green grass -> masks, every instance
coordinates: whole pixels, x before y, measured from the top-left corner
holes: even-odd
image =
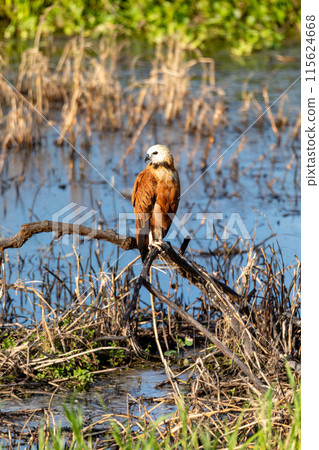
[[[291,371],[287,365],[288,378],[293,391],[293,400],[292,404],[283,403],[282,408],[289,411],[289,430],[284,437],[280,437],[274,426],[272,418],[274,413],[278,414],[278,410],[274,411],[273,390],[269,389],[262,399],[256,400],[258,404],[255,415],[257,419],[256,431],[247,438],[243,438],[246,423],[244,417],[248,407],[242,411],[231,430],[225,418],[224,423],[219,422],[218,431],[215,438],[201,424],[205,422],[199,421],[201,425],[193,426],[189,419],[189,407],[183,400],[178,404],[179,426],[174,432],[169,426],[164,436],[160,437],[157,427],[164,419],[159,419],[147,427],[142,420],[140,423],[139,432],[132,431],[129,425],[122,427],[114,422],[107,439],[108,445],[116,443],[119,448],[125,450],[190,449],[212,449],[225,448],[219,439],[222,435],[226,441],[227,449],[232,450],[239,447],[243,449],[252,448],[260,450],[280,449],[291,450],[299,450],[301,446],[301,406],[300,391],[297,387]],[[92,440],[84,438],[82,413],[80,405],[75,406],[75,396],[69,407],[64,406],[65,414],[72,430],[71,449],[85,449],[89,450],[93,448]],[[42,426],[39,441],[39,449],[64,449],[67,441],[66,435],[61,432],[61,428],[54,430],[50,429],[47,440]]]

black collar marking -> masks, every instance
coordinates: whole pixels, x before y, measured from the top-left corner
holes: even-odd
[[[167,169],[171,168],[170,167],[170,166],[167,162],[163,162],[161,163],[151,163],[151,164],[154,168],[155,169],[159,169],[157,168],[163,167]]]

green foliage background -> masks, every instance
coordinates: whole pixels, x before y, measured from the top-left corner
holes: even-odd
[[[298,38],[300,25],[300,0],[174,0],[170,1],[152,0],[0,0],[0,18],[2,33],[5,38],[17,36],[24,39],[35,36],[40,17],[42,17],[42,32],[71,35],[83,32],[94,37],[112,32],[118,32],[126,36],[142,38],[153,44],[176,35],[185,45],[197,47],[211,39],[220,39],[234,54],[246,54],[262,48],[278,46],[286,36]]]

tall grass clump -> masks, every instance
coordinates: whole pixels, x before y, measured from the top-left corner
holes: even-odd
[[[22,53],[17,75],[11,74],[9,61],[4,67],[6,74],[4,79],[0,79],[2,90],[0,96],[4,113],[0,119],[0,134],[2,138],[2,164],[11,149],[30,149],[40,147],[48,129],[52,128],[57,137],[55,142],[58,146],[79,144],[83,148],[90,149],[93,131],[104,133],[121,130],[124,134],[126,148],[123,158],[131,153],[146,126],[152,123],[172,124],[177,119],[186,131],[213,135],[219,125],[223,124],[222,115],[224,110],[222,99],[223,92],[215,87],[214,62],[212,58],[203,58],[199,51],[194,54],[182,47],[177,38],[157,45],[154,56],[150,58],[151,63],[148,74],[141,80],[135,74],[138,61],[132,58],[130,76],[126,82],[120,81],[121,71],[120,59],[126,56],[124,43],[118,43],[116,37],[101,39],[97,46],[81,36],[68,41],[56,64],[49,63],[48,49],[42,49],[39,43],[40,36],[38,36],[33,47]],[[195,90],[191,82],[194,76],[194,69],[201,79],[201,85]],[[4,80],[14,78],[13,84]]]

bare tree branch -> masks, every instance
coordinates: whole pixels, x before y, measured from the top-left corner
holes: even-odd
[[[160,251],[157,247],[153,247],[149,252],[144,262],[142,270],[135,286],[134,291],[131,302],[130,302],[128,307],[123,318],[125,324],[125,328],[129,329],[129,323],[132,312],[135,310],[137,302],[138,295],[142,285],[144,281],[148,279],[150,271],[151,266],[153,262],[156,258],[160,252]]]
[[[44,232],[54,232],[55,234],[54,238],[57,238],[67,234],[75,234],[95,239],[104,240],[116,245],[125,250],[128,250],[137,248],[136,239],[130,236],[126,237],[118,235],[113,229],[103,230],[99,230],[80,225],[44,220],[45,221],[27,223],[22,225],[18,233],[11,237],[0,240],[0,252],[8,248],[19,248],[34,235]]]
[[[188,260],[181,254],[176,252],[168,242],[162,242],[161,247],[161,256],[167,264],[178,271],[180,275],[188,280],[210,298],[215,308],[221,311],[233,330],[241,340],[246,353],[249,357],[253,350],[253,340],[248,327],[244,322],[236,307],[235,303],[240,304],[241,298],[236,292],[223,283],[211,276],[204,267]],[[0,252],[8,248],[19,248],[29,239],[34,235],[43,232],[55,232],[55,238],[68,234],[75,234],[95,239],[104,240],[120,247],[125,250],[129,250],[137,248],[136,239],[130,236],[126,237],[118,235],[114,230],[98,230],[80,225],[44,220],[46,221],[35,222],[23,224],[17,234],[11,237],[0,240]],[[147,259],[138,281],[132,300],[125,315],[126,323],[136,306],[137,296],[142,285],[148,277],[150,266],[160,251],[153,251]]]
[[[173,302],[165,296],[150,283],[145,279],[143,283],[149,292],[156,296],[160,301],[164,303],[179,314],[182,317],[195,328],[198,330],[212,342],[224,355],[233,360],[235,364],[239,367],[242,372],[244,372],[257,388],[260,392],[265,393],[267,389],[261,382],[252,372],[247,365],[242,362],[231,350],[227,347],[212,333],[208,330],[188,313],[175,303]]]
[[[253,340],[249,328],[253,329],[249,323],[245,324],[235,304],[234,303],[240,304],[242,298],[232,289],[209,274],[204,267],[197,264],[194,261],[190,262],[182,255],[174,251],[169,242],[163,242],[162,247],[164,251],[160,254],[163,258],[172,268],[176,269],[181,276],[187,279],[194,285],[200,289],[204,294],[210,298],[214,306],[223,313],[225,318],[229,321],[230,325],[237,335],[242,340],[246,354],[249,355],[254,351]]]

